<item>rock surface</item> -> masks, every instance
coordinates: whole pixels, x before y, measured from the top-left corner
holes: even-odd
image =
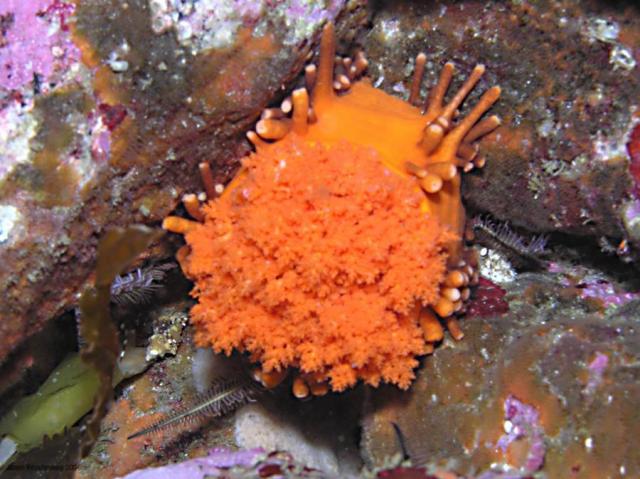
[[[210,161],[220,182],[227,180],[248,147],[243,136],[266,103],[280,100],[304,63],[322,20],[338,17],[341,34],[351,41],[363,19],[362,2],[205,0],[194,10],[189,2],[119,1],[7,0],[0,8],[0,282],[2,293],[0,363],[28,337],[71,303],[92,269],[97,238],[108,225],[156,221],[176,206],[183,191],[198,190],[197,162]],[[407,95],[413,57],[422,50],[428,54],[428,80],[432,83],[445,60],[451,60],[465,73],[478,61],[487,64],[486,85],[501,84],[504,92],[496,108],[505,124],[481,144],[488,166],[465,177],[464,191],[468,206],[532,231],[563,233],[567,243],[583,238],[631,262],[640,243],[640,130],[638,125],[640,17],[637,6],[594,1],[482,2],[478,0],[419,2],[385,0],[371,3],[371,29],[364,41],[373,81],[400,96]],[[640,476],[640,456],[633,442],[640,433],[637,405],[640,400],[638,368],[640,345],[638,286],[620,285],[593,271],[587,273],[571,264],[548,263],[549,271],[520,275],[512,284],[481,283],[463,326],[466,337],[460,342],[445,341],[426,361],[408,394],[389,387],[368,391],[360,450],[368,467],[380,467],[401,450],[396,424],[413,462],[426,468],[397,467],[374,476],[423,478],[439,469],[438,477],[475,476],[485,479],[545,474],[550,477]],[[128,442],[125,437],[197,396],[192,370],[193,347],[187,327],[176,356],[153,366],[145,375],[126,385],[103,424],[101,439],[76,473],[77,477],[110,477],[179,459],[204,455],[213,446],[258,445],[244,440],[263,434],[264,446],[293,448],[287,437],[304,430],[300,423],[315,415],[321,424],[334,403],[346,408],[360,405],[352,396],[337,396],[290,407],[289,399],[260,403],[257,421],[242,420],[252,409],[203,427],[172,430]],[[324,456],[310,459],[336,473],[343,465],[329,422],[323,432]],[[16,380],[14,370],[32,366],[30,354],[15,354],[0,372],[0,389]],[[594,259],[577,253],[576,263]]]
[[[201,161],[210,161],[218,181],[226,181],[249,146],[243,137],[265,105],[280,96],[302,67],[319,28],[326,19],[336,19],[341,12],[347,32],[361,22],[360,2],[336,0],[330,2],[215,0],[170,4],[166,2],[94,0],[73,3],[60,0],[8,1],[0,6],[0,132],[0,249],[2,302],[0,363],[27,337],[40,330],[45,322],[76,301],[75,296],[93,267],[97,239],[106,227],[140,222],[155,223],[175,207],[183,191],[200,189],[196,165]]]
[[[550,477],[613,477],[626,474],[633,476],[640,473],[640,456],[632,444],[640,429],[635,405],[640,399],[640,378],[634,366],[640,358],[639,301],[632,301],[607,317],[593,310],[593,304],[578,297],[575,289],[564,287],[553,278],[541,275],[523,275],[506,289],[511,311],[500,316],[470,319],[464,322],[465,338],[459,342],[445,344],[426,360],[416,382],[407,394],[391,388],[370,394],[369,411],[364,420],[363,455],[370,466],[380,465],[400,450],[392,422],[398,425],[414,463],[445,466],[462,475],[509,471],[525,475],[540,471]]]
[[[459,70],[458,81],[478,62],[487,66],[482,87],[499,84],[503,94],[493,110],[503,118],[503,126],[481,144],[481,154],[486,155],[487,165],[482,172],[465,176],[464,192],[467,205],[533,231],[551,231],[583,236],[608,237],[615,247],[624,237],[640,245],[638,206],[634,185],[639,180],[640,149],[635,146],[634,168],[629,150],[631,134],[639,120],[640,78],[638,40],[640,36],[640,11],[630,3],[613,3],[588,0],[576,2],[552,0],[539,2],[464,1],[405,2],[383,1],[365,45],[374,82],[380,82],[383,89],[407,97],[414,57],[421,51],[427,53],[428,84],[433,84],[444,61],[452,60]],[[472,94],[467,103],[474,105]],[[629,253],[622,247],[623,256]]]
[[[304,403],[290,396],[290,384],[284,385],[269,394],[260,395],[256,403],[246,405],[225,416],[217,418],[207,415],[195,416],[193,420],[130,440],[125,439],[130,435],[166,416],[177,409],[196,405],[211,387],[211,378],[246,378],[250,371],[242,367],[243,360],[236,356],[229,358],[218,356],[203,358],[202,350],[196,349],[191,340],[191,331],[187,330],[176,355],[152,366],[149,371],[124,387],[102,423],[101,435],[89,456],[80,462],[76,475],[79,479],[92,477],[105,478],[125,475],[139,468],[152,467],[182,460],[185,456],[194,457],[201,456],[212,446],[237,447],[244,449],[261,448],[267,451],[288,451],[297,462],[320,471],[328,477],[356,477],[362,465],[356,442],[362,394],[357,393],[346,396],[331,396]],[[55,454],[46,461],[58,464]]]

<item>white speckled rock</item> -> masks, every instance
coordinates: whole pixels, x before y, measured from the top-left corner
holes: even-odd
[[[331,475],[337,475],[341,472],[337,455],[332,444],[323,438],[313,437],[310,431],[306,431],[303,425],[296,423],[293,417],[286,417],[284,413],[268,411],[263,405],[255,403],[246,406],[237,412],[235,422],[235,440],[240,448],[253,448],[260,447],[266,450],[286,450],[298,461]]]

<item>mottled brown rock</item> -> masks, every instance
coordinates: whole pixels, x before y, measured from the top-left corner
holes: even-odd
[[[477,63],[485,63],[487,70],[482,83],[502,85],[502,96],[493,110],[503,118],[503,126],[481,145],[481,154],[487,157],[487,165],[483,171],[465,176],[464,193],[468,206],[534,231],[556,231],[583,236],[588,235],[613,237],[615,245],[622,237],[640,238],[623,223],[621,208],[631,193],[633,180],[629,172],[628,137],[638,119],[640,80],[638,41],[640,37],[640,10],[630,2],[574,1],[549,0],[532,2],[436,1],[432,2],[382,1],[366,43],[373,79],[381,78],[383,88],[407,96],[413,57],[423,50],[427,55],[427,70],[432,85],[444,61],[451,60],[459,68],[458,82]],[[467,104],[475,104],[471,94]]]
[[[540,470],[549,477],[615,477],[622,471],[631,476],[640,474],[640,457],[633,441],[640,432],[636,403],[640,400],[639,374],[634,366],[640,357],[640,331],[638,327],[638,302],[630,303],[612,316],[606,318],[591,311],[591,306],[579,300],[552,280],[539,275],[524,275],[510,288],[511,312],[501,317],[465,321],[465,340],[438,348],[433,355],[426,358],[412,389],[406,394],[390,388],[370,396],[369,411],[364,420],[363,453],[369,465],[379,465],[400,449],[391,423],[396,423],[402,432],[409,452],[415,462],[441,466],[447,464],[458,474],[474,475],[504,466],[524,475]],[[518,413],[529,417],[519,425]],[[526,429],[516,438],[516,426]]]
[[[362,23],[362,1],[311,2],[297,8],[298,2],[275,2],[278,8],[266,8],[260,3],[237,0],[207,2],[217,22],[185,36],[183,25],[159,25],[156,21],[165,14],[150,11],[152,1],[87,0],[73,4],[51,0],[51,6],[61,4],[75,13],[70,24],[58,25],[67,44],[82,56],[66,70],[47,80],[46,86],[27,84],[16,90],[0,90],[1,105],[13,128],[5,138],[8,156],[0,160],[0,286],[3,296],[0,318],[0,364],[22,341],[42,328],[45,322],[76,302],[76,295],[93,270],[97,240],[107,227],[137,223],[153,224],[175,208],[183,191],[198,190],[197,163],[210,161],[218,181],[225,182],[236,168],[240,157],[250,149],[244,135],[267,103],[279,100],[301,69],[324,20],[336,18],[345,31],[355,30]],[[37,13],[30,21],[41,22]]]

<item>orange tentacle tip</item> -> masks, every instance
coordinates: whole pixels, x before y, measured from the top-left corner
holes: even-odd
[[[486,68],[477,66],[460,90],[444,103],[455,68],[448,62],[427,104],[419,98],[426,56],[418,55],[409,103],[387,94],[361,77],[368,63],[361,53],[353,59],[340,59],[336,73],[334,27],[328,23],[323,32],[318,66],[306,68],[306,87],[293,92],[285,107],[265,115],[248,135],[256,151],[242,160],[242,169],[221,195],[210,194],[213,182],[209,169],[201,168],[209,202],[201,205],[191,196],[185,197],[185,206],[196,222],[175,217],[166,218],[164,228],[185,235],[188,248],[181,250],[180,261],[186,275],[194,281],[198,304],[190,311],[198,345],[229,353],[238,349],[260,364],[259,379],[272,388],[283,380],[285,370],[293,369],[293,393],[299,398],[347,389],[360,381],[376,386],[385,381],[406,389],[412,381],[418,357],[431,352],[443,336],[445,325],[457,340],[463,335],[456,317],[462,310],[473,268],[466,264],[462,239],[464,212],[460,196],[460,174],[476,160],[474,142],[500,125],[496,116],[480,120],[499,96],[499,87],[490,88],[464,118],[452,119],[468,93],[476,87]]]

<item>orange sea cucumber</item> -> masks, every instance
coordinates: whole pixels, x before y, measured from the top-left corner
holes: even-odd
[[[485,69],[477,65],[463,86],[446,105],[443,100],[453,75],[453,65],[447,62],[424,110],[418,105],[426,55],[418,55],[408,103],[374,88],[367,79],[356,81],[366,67],[364,56],[338,60],[342,72],[334,78],[335,43],[332,23],[323,32],[318,69],[310,65],[306,70],[307,87],[295,90],[282,109],[268,109],[249,136],[257,151],[242,160],[242,168],[218,199],[207,164],[200,167],[209,202],[202,207],[195,195],[185,195],[184,206],[196,222],[177,217],[166,217],[163,228],[185,235],[187,245],[177,254],[184,272],[196,283],[193,292],[199,302],[190,312],[198,343],[229,353],[235,349],[248,353],[252,361],[262,364],[257,376],[269,387],[281,381],[288,367],[298,369],[292,388],[297,397],[343,390],[361,380],[376,386],[383,380],[407,389],[419,356],[430,352],[443,335],[441,317],[456,340],[463,336],[456,319],[476,274],[462,247],[464,212],[460,196],[460,171],[483,165],[475,140],[495,129],[500,123],[496,115],[479,120],[501,94],[498,87],[489,88],[468,115],[454,124],[454,115]]]

